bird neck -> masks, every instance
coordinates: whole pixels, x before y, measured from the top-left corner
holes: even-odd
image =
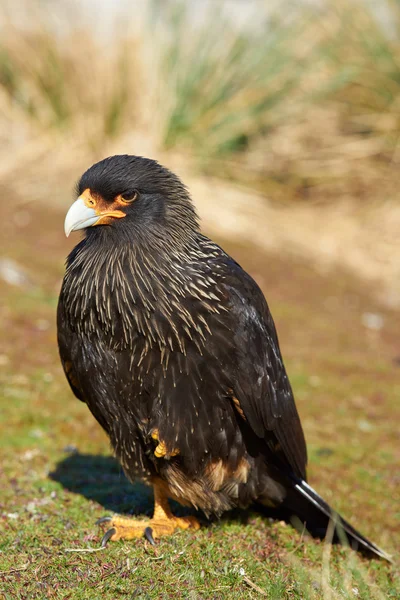
[[[200,234],[188,244],[178,246],[165,242],[164,247],[158,242],[146,247],[136,240],[119,238],[118,243],[114,244],[102,234],[98,236],[87,236],[74,250],[68,259],[63,289],[69,311],[71,324],[85,334],[108,336],[111,345],[134,346],[137,331],[146,338],[150,344],[177,346],[182,350],[185,338],[193,336],[203,345],[207,328],[207,313],[218,313],[221,309],[220,297],[216,290],[215,274],[205,270],[207,252],[215,251],[215,246],[208,248]],[[192,312],[186,308],[189,300]]]
[[[136,229],[120,227],[99,226],[90,228],[86,232],[86,236],[77,247],[76,259],[82,254],[81,259],[87,264],[91,264],[95,270],[100,266],[105,269],[110,280],[118,278],[118,271],[122,269],[124,276],[132,274],[136,280],[142,276],[147,280],[149,285],[153,281],[164,282],[167,275],[173,279],[179,274],[180,268],[193,261],[193,255],[198,245],[199,232],[193,231],[186,232],[185,236],[180,236],[175,232],[171,230],[166,235],[165,230],[153,227],[150,232],[149,228]]]

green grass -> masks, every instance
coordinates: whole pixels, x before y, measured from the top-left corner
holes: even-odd
[[[169,100],[164,116],[163,142],[167,148],[183,145],[208,162],[218,157],[227,157],[244,150],[251,144],[253,139],[267,134],[284,116],[294,92],[298,89],[309,66],[310,56],[303,57],[296,47],[296,40],[301,40],[306,28],[304,16],[297,11],[290,20],[276,14],[269,18],[265,15],[260,16],[266,23],[261,31],[235,30],[230,19],[222,14],[218,20],[214,18],[215,5],[209,4],[201,23],[194,21],[186,4],[178,2],[174,12],[158,11],[152,25],[168,32],[164,45],[159,48],[161,55],[161,68],[166,77],[162,79],[161,95]]]
[[[58,362],[55,333],[55,304],[63,270],[62,261],[75,240],[63,241],[61,213],[35,209],[33,205],[27,208],[32,222],[23,232],[11,226],[2,238],[0,251],[23,266],[34,286],[28,289],[1,284],[0,294],[6,301],[1,307],[2,344],[0,360],[0,516],[2,527],[0,539],[0,599],[58,598],[62,599],[173,598],[203,599],[214,598],[325,599],[394,599],[400,596],[399,566],[365,560],[346,548],[333,547],[306,537],[284,523],[271,521],[254,512],[236,512],[203,526],[199,532],[180,532],[152,547],[144,540],[110,543],[106,550],[95,552],[70,552],[74,550],[99,548],[102,533],[94,524],[98,517],[115,512],[136,515],[151,515],[152,492],[143,486],[129,484],[112,455],[105,436],[84,405],[72,396]],[[321,494],[376,543],[396,555],[400,524],[398,478],[399,377],[392,361],[398,351],[399,316],[376,305],[364,287],[341,272],[328,279],[316,274],[306,265],[223,244],[244,265],[261,278],[274,315],[308,441],[310,461],[308,478]],[[365,310],[380,312],[386,320],[382,331],[374,334],[363,327],[360,317]],[[179,515],[188,510],[174,505]],[[7,211],[3,217],[13,223]],[[326,304],[327,297],[338,301]]]

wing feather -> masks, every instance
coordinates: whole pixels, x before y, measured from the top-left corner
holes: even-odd
[[[230,308],[230,313],[233,320],[235,347],[237,360],[233,388],[247,421],[257,436],[264,439],[278,460],[285,464],[298,476],[305,479],[306,475],[307,452],[304,436],[291,387],[282,358],[274,322],[263,294],[254,280],[232,260],[224,284]]]

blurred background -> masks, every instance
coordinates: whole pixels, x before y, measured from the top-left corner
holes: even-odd
[[[193,180],[192,191],[207,228],[245,239],[250,237],[270,249],[294,252],[323,265],[341,264],[375,283],[378,297],[393,307],[400,305],[400,267],[398,237],[400,222],[397,175],[400,158],[400,52],[399,48],[400,6],[399,0],[303,1],[229,0],[193,1],[167,0],[123,1],[2,1],[0,15],[0,196],[20,203],[48,201],[65,205],[74,181],[89,164],[112,153],[136,153],[155,157]],[[206,204],[211,194],[214,211]]]
[[[66,256],[80,236],[63,237],[63,222],[77,179],[91,164],[111,154],[126,153],[153,157],[179,174],[190,189],[205,230],[226,248],[259,282],[271,306],[309,444],[311,483],[368,534],[390,550],[400,526],[399,503],[400,242],[400,0],[335,0],[144,0],[140,1],[0,0],[0,274],[1,310],[0,369],[3,453],[0,470],[1,488],[12,490],[0,507],[11,532],[14,518],[23,518],[27,528],[33,513],[52,515],[52,501],[39,505],[48,492],[86,509],[85,497],[104,504],[101,490],[89,496],[75,486],[73,495],[47,477],[70,452],[110,453],[105,438],[86,408],[72,398],[58,363],[55,328],[55,310]],[[127,509],[116,484],[114,510]],[[16,497],[10,482],[17,481],[21,494]],[[84,466],[73,477],[85,479]],[[101,470],[95,483],[101,486]]]

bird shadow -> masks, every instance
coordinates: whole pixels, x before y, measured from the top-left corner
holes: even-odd
[[[118,513],[141,514],[150,515],[152,510],[153,494],[149,487],[139,482],[133,484],[128,480],[116,459],[111,456],[84,454],[73,452],[57,463],[55,470],[50,473],[49,477],[63,486],[66,490],[84,497],[101,505],[105,510]]]
[[[48,474],[52,480],[58,482],[68,491],[82,496],[101,505],[105,511],[123,514],[152,516],[154,505],[152,488],[140,482],[131,483],[126,477],[118,461],[112,456],[85,454],[73,452],[57,463],[55,470]],[[176,502],[171,501],[171,508],[176,516],[196,515],[205,524],[212,522],[214,518],[207,519],[203,513],[192,508],[182,506]],[[224,514],[221,520],[226,521],[238,521],[242,523],[248,523],[248,512],[243,510],[234,510]]]

